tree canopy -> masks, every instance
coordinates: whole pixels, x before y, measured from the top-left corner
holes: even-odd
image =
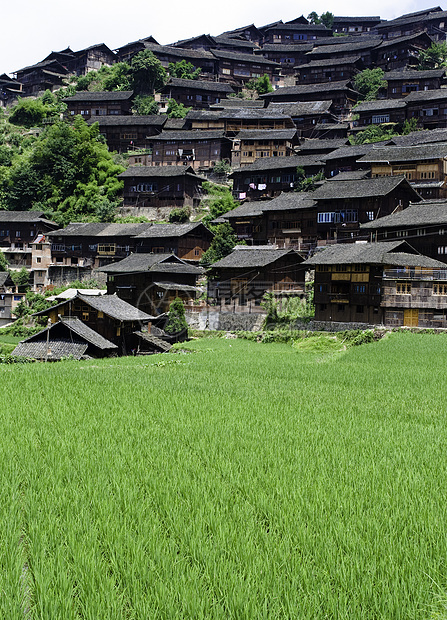
[[[107,220],[112,219],[116,206],[116,201],[123,184],[116,177],[124,168],[115,164],[99,131],[98,124],[88,126],[81,117],[76,116],[72,125],[62,121],[58,121],[44,129],[38,138],[24,151],[14,156],[9,166],[0,168],[0,207],[13,210],[41,209],[61,224],[88,219]]]
[[[354,88],[360,93],[362,101],[370,101],[376,99],[381,88],[387,88],[387,81],[383,79],[385,74],[383,70],[379,68],[374,69],[365,69],[357,74],[354,79]]]
[[[434,43],[426,50],[421,50],[419,53],[419,62],[417,68],[419,70],[435,69],[447,66],[447,42]]]
[[[201,71],[202,71],[200,67],[195,69],[193,64],[183,59],[181,61],[174,63],[168,63],[168,72],[171,77],[186,79],[195,80],[199,78]]]

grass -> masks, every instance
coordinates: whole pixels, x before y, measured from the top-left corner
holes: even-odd
[[[445,617],[446,595],[447,448],[446,335],[394,333],[384,340],[332,354],[330,350],[306,350],[291,345],[210,338],[181,344],[192,353],[83,362],[0,366],[1,383],[7,396],[1,409],[0,472],[0,618],[118,619],[175,618],[296,618],[373,619]]]

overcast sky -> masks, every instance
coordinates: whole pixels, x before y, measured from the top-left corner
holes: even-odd
[[[426,4],[419,0],[378,0],[369,3],[350,0],[340,0],[330,3],[323,0],[317,0],[304,4],[294,3],[289,0],[195,0],[191,2],[176,0],[156,3],[150,0],[133,0],[129,2],[114,0],[79,0],[75,3],[58,0],[22,0],[18,5],[12,0],[2,6],[2,32],[0,38],[0,73],[10,73],[41,61],[52,51],[58,51],[69,47],[76,51],[97,43],[105,43],[110,49],[115,49],[129,42],[151,35],[161,44],[166,44],[205,33],[214,35],[252,23],[258,26],[281,20],[289,21],[303,14],[307,16],[311,11],[322,12],[329,11],[338,16],[379,15],[384,19],[392,19],[402,14],[417,11],[435,5],[435,3]]]

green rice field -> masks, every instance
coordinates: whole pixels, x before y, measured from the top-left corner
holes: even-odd
[[[2,392],[0,450],[0,618],[8,620],[235,619],[447,619],[447,335],[393,333],[379,341],[338,352],[287,345],[218,338],[197,339],[186,345],[192,352],[83,362],[0,365]]]

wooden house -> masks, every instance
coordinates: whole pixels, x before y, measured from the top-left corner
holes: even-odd
[[[231,85],[227,83],[214,82],[203,80],[194,80],[171,77],[163,88],[159,92],[155,94],[155,99],[160,107],[160,112],[166,112],[169,101],[173,99],[178,103],[182,104],[187,107],[191,107],[194,109],[208,109],[210,105],[219,103],[222,98],[226,98],[235,92]]]
[[[214,235],[203,223],[199,222],[189,223],[179,224],[153,224],[148,226],[135,236],[136,251],[140,253],[168,254],[173,254],[181,259],[185,261],[198,262],[209,248]]]
[[[6,271],[4,272],[0,272],[0,327],[6,325],[15,319],[13,312],[17,306],[25,297],[25,293],[19,292],[11,277],[10,272]]]
[[[62,85],[69,72],[61,63],[56,60],[46,60],[34,65],[15,71],[13,74],[16,81],[22,84],[22,92],[24,96],[34,95],[37,96],[47,90],[53,91],[59,89]]]
[[[362,16],[356,17],[338,16],[334,16],[332,27],[332,32],[339,34],[355,34],[368,33],[382,22],[381,16]]]
[[[368,164],[360,162],[359,159],[371,150],[375,145],[366,143],[358,146],[347,146],[341,147],[327,154],[321,155],[321,159],[324,164],[325,177],[330,178],[335,176],[342,172],[348,172],[359,170],[371,170]]]
[[[353,55],[351,56],[345,56],[341,58],[316,59],[306,63],[295,67],[295,75],[299,84],[314,84],[346,80],[352,80],[356,74],[364,69],[364,64],[359,55]]]
[[[253,129],[251,130],[243,130],[237,133],[232,140],[231,164],[233,168],[238,168],[253,163],[257,158],[272,157],[284,157],[296,154],[294,148],[299,144],[296,129],[260,130]]]
[[[78,268],[87,270],[90,276],[93,269],[121,260],[132,252],[136,251],[137,243],[134,238],[146,228],[150,226],[150,223],[140,223],[132,224],[92,222],[88,223],[71,223],[65,228],[56,230],[46,236],[51,244],[51,257],[49,279],[54,284],[62,279],[64,275],[68,281],[75,280]],[[74,276],[69,278],[70,270]]]
[[[49,232],[57,228],[57,224],[46,219],[43,211],[10,211],[0,210],[0,249],[4,254],[11,269],[20,269],[24,267],[31,270],[32,264],[32,244],[39,235]]]
[[[314,299],[316,320],[323,321],[377,325],[382,324],[397,326],[402,325],[431,327],[428,313],[432,317],[440,312],[440,306],[447,309],[447,287],[444,293],[438,294],[440,284],[447,279],[447,266],[440,262],[419,254],[407,242],[395,241],[393,242],[341,244],[330,246],[312,256],[303,263],[304,268],[315,268]],[[427,292],[421,292],[413,299],[413,294],[423,284],[432,286],[430,301]],[[441,272],[433,281],[429,281],[435,271]],[[437,326],[447,326],[447,322],[441,325],[439,320]]]
[[[338,115],[344,115],[349,113],[354,105],[357,101],[358,93],[352,89],[352,84],[347,80],[335,82],[329,82],[321,84],[303,84],[291,87],[280,88],[273,92],[262,95],[260,98],[265,100],[269,104],[272,102],[292,103],[296,102],[325,101],[331,100],[332,104],[333,112]]]
[[[407,104],[406,100],[398,99],[379,99],[372,101],[365,101],[357,105],[354,110],[354,114],[358,116],[358,120],[354,121],[354,127],[360,131],[370,125],[374,125],[388,123],[392,123],[403,124],[406,119],[406,114]]]
[[[6,74],[2,74],[0,77],[0,106],[5,107],[16,101],[18,97],[22,94],[22,84],[16,80],[13,79]]]
[[[294,76],[295,74],[294,66],[303,64],[307,61],[306,54],[313,49],[313,43],[303,43],[283,45],[282,43],[275,43],[273,44],[265,44],[259,49],[254,51],[255,55],[260,55],[269,60],[281,64],[281,74],[284,76]]]
[[[248,306],[251,311],[259,310],[264,293],[270,291],[279,296],[305,296],[305,273],[302,267],[303,258],[297,251],[285,249],[277,249],[267,246],[257,247],[237,246],[229,255],[213,264],[208,273],[208,297],[211,302],[220,306],[221,311],[237,310]]]
[[[230,159],[232,142],[225,134],[223,130],[167,130],[152,139],[152,151],[151,166],[189,166],[195,170],[201,170],[212,169],[218,161]]]
[[[166,115],[110,115],[108,116],[93,116],[88,120],[88,124],[98,123],[100,133],[103,135],[110,151],[115,151],[119,153],[133,152],[143,150],[151,151],[153,144],[153,138],[159,135],[163,129],[167,121]]]
[[[384,21],[375,27],[375,31],[385,40],[390,40],[397,37],[407,36],[424,32],[436,41],[444,41],[446,36],[447,28],[447,12],[442,10],[439,6],[432,9],[427,9],[404,15],[392,20]]]
[[[317,204],[312,198],[312,193],[302,192],[284,192],[272,200],[252,201],[245,202],[232,211],[226,213],[221,217],[231,224],[239,241],[243,241],[249,245],[269,245],[279,248],[292,248],[306,253],[317,244]]]
[[[118,346],[102,336],[78,318],[73,316],[61,316],[59,320],[53,323],[43,330],[21,341],[13,351],[12,355],[42,361],[55,361],[68,358],[78,360],[84,357],[93,358],[100,358],[114,356],[118,351]]]
[[[233,180],[233,193],[237,199],[255,199],[278,196],[282,191],[293,191],[298,178],[297,168],[300,167],[304,169],[306,176],[312,176],[319,173],[325,167],[318,156],[302,156],[296,155],[285,157],[267,157],[258,159],[254,162],[232,172],[230,176]]]
[[[360,35],[348,37],[334,37],[331,44],[325,44],[321,39],[307,55],[308,62],[327,59],[333,60],[338,58],[341,62],[343,58],[356,56],[360,58],[366,68],[373,68],[375,60],[375,50],[382,43],[382,38],[369,35]]]
[[[318,139],[338,139],[347,138],[350,127],[349,123],[326,122],[323,122],[315,124],[311,137]]]
[[[95,332],[118,347],[117,352],[122,355],[128,354],[134,346],[135,339],[133,332],[149,325],[154,317],[144,312],[140,309],[128,303],[115,294],[110,294],[98,296],[90,296],[79,293],[76,296],[33,315],[39,317],[46,317],[53,324],[67,319],[76,318]]]
[[[333,123],[336,118],[336,110],[331,99],[320,101],[312,101],[288,103],[274,102],[269,103],[268,110],[281,112],[286,115],[290,116],[298,131],[298,137],[315,137],[314,133],[317,125],[325,123]]]
[[[103,42],[72,53],[72,58],[68,59],[63,63],[69,72],[78,75],[85,75],[91,71],[95,70],[96,71],[105,66],[110,66],[114,64],[116,59],[114,52],[107,47]]]
[[[405,68],[412,65],[417,66],[420,52],[430,47],[433,41],[427,33],[423,32],[419,32],[407,36],[397,37],[383,41],[379,46],[374,49],[375,63],[376,67],[388,71]]]
[[[386,72],[383,79],[387,82],[386,95],[387,99],[394,99],[406,97],[410,93],[415,92],[440,89],[445,77],[446,69],[444,68],[421,71],[409,68]]]
[[[407,120],[417,119],[419,126],[425,129],[447,128],[447,89],[441,89],[413,92],[406,97],[405,101],[407,105]]]
[[[361,233],[366,234],[371,242],[378,241],[396,241],[405,240],[420,253],[443,262],[447,262],[447,200],[431,200],[412,204],[406,209],[361,225]]]
[[[174,46],[164,46],[148,42],[144,42],[144,48],[152,52],[161,63],[165,69],[168,69],[170,62],[174,64],[183,60],[191,64],[195,70],[201,68],[200,79],[202,79],[214,81],[217,71],[217,61],[215,56],[209,51],[188,49]]]
[[[213,49],[211,52],[216,61],[216,72],[215,77],[218,82],[229,83],[240,89],[249,81],[254,80],[266,74],[274,88],[282,87],[281,65],[262,56],[251,54],[246,54],[224,50]]]
[[[371,177],[384,177],[404,175],[416,191],[425,199],[447,198],[447,141],[446,143],[424,144],[413,146],[387,146],[382,148],[378,147],[372,149],[365,155],[359,159],[360,162],[371,165]]]
[[[185,49],[203,50],[208,51],[215,49],[225,50],[249,54],[253,54],[256,45],[244,37],[231,37],[226,35],[212,36],[208,34],[203,34],[198,36],[178,41],[171,45]]]
[[[295,127],[294,123],[289,115],[284,113],[280,108],[272,108],[268,109],[251,106],[246,106],[242,107],[225,107],[221,110],[199,111],[193,111],[189,112],[185,119],[187,124],[193,129],[223,129],[228,137],[235,136],[240,130],[265,130],[270,129],[275,130],[286,129]]]
[[[312,197],[317,203],[317,233],[321,242],[330,242],[347,240],[352,241],[358,237],[360,224],[392,213],[397,209],[405,209],[411,201],[416,202],[421,200],[419,194],[413,189],[404,176],[394,177],[371,178],[356,180],[337,180],[336,176],[332,179],[324,183],[312,193]]]
[[[201,198],[201,185],[206,179],[197,175],[191,165],[185,166],[133,166],[117,176],[124,181],[123,195],[124,199],[124,207],[149,207],[154,208],[197,207]]]
[[[62,100],[67,106],[67,114],[71,116],[80,115],[86,120],[98,117],[113,115],[130,115],[133,102],[134,95],[133,91],[110,91],[100,92],[80,91],[73,95]]]
[[[296,44],[297,42],[316,41],[321,38],[332,37],[332,31],[322,24],[317,24],[290,22],[285,23],[279,22],[264,30],[264,44],[279,44],[283,45]]]
[[[246,26],[237,28],[233,30],[225,31],[221,36],[243,38],[253,43],[258,46],[262,44],[263,40],[263,34],[261,30],[253,24],[251,24]]]
[[[114,50],[116,57],[116,62],[129,62],[135,54],[146,49],[145,45],[149,43],[151,44],[158,45],[158,43],[151,34],[150,36],[140,39],[136,41],[130,42]]]
[[[107,290],[109,295],[116,294],[122,299],[153,315],[157,316],[169,310],[170,303],[178,297],[186,303],[197,298],[203,290],[198,287],[198,279],[204,274],[204,270],[181,259],[169,253],[136,253],[119,262],[102,268],[101,271],[107,274]]]

